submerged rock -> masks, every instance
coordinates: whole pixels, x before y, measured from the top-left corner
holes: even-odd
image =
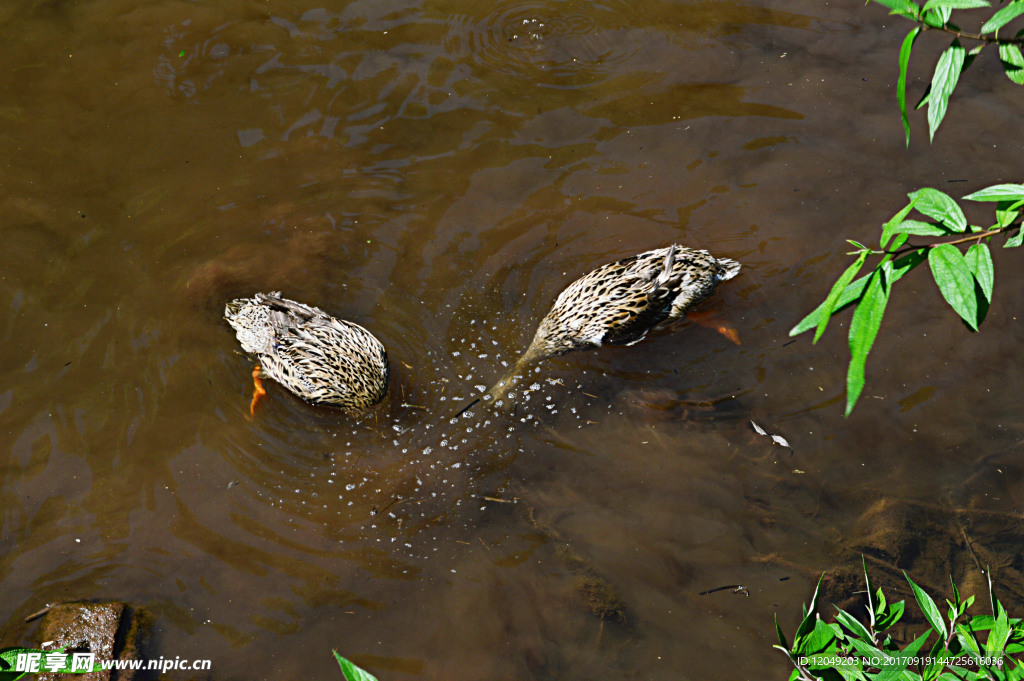
[[[64,648],[66,652],[93,652],[96,661],[138,659],[138,649],[145,619],[142,611],[134,611],[123,602],[110,601],[106,602],[78,602],[62,603],[51,608],[45,615],[40,633],[44,649],[51,650]],[[104,670],[74,676],[81,681],[129,681],[135,677],[135,670]],[[40,681],[56,681],[67,676],[43,672],[36,677]]]

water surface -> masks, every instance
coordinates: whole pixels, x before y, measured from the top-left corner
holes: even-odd
[[[213,660],[212,679],[337,679],[333,647],[385,679],[782,678],[786,660],[771,648],[773,612],[791,629],[819,571],[834,570],[828,598],[845,599],[858,587],[848,578],[863,552],[887,585],[904,569],[935,590],[949,575],[980,589],[979,565],[991,565],[1009,603],[1024,604],[1019,553],[1021,326],[1015,306],[1023,285],[1011,253],[996,252],[997,296],[981,333],[971,335],[948,311],[922,272],[901,283],[868,368],[869,384],[853,417],[842,419],[845,319],[815,347],[786,331],[822,298],[845,260],[845,238],[871,239],[909,191],[927,184],[961,195],[998,181],[1020,181],[1021,144],[1004,136],[1019,112],[995,63],[980,58],[960,87],[934,146],[926,145],[924,116],[913,117],[915,139],[905,151],[892,90],[901,32],[881,10],[853,2],[379,2],[90,2],[11,3],[0,10],[0,210],[5,246],[0,252],[1,432],[6,435],[1,546],[4,645],[37,642],[23,618],[50,602],[83,598],[122,598],[152,611],[156,654]],[[742,345],[695,322],[628,347],[569,355],[542,365],[514,415],[480,411],[453,424],[450,415],[513,362],[562,286],[601,263],[674,242],[737,259],[745,268],[705,306],[713,324],[736,328]],[[251,367],[221,316],[226,300],[274,289],[370,328],[388,347],[394,372],[389,404],[359,420],[307,405],[274,384],[254,419],[247,418]],[[925,35],[910,87],[922,93],[941,40]],[[790,441],[792,453],[754,434],[750,419]],[[736,583],[744,593],[703,591]]]

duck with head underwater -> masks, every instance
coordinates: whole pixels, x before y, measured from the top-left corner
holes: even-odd
[[[243,349],[257,357],[260,363],[253,371],[255,388],[250,410],[252,414],[260,396],[266,393],[259,378],[261,372],[308,402],[337,407],[351,413],[362,411],[383,401],[388,388],[389,366],[385,347],[369,331],[354,323],[332,317],[318,308],[284,298],[279,291],[233,300],[226,305],[225,318],[234,329]]]
[[[629,257],[601,266],[576,280],[564,289],[540,324],[529,347],[508,373],[483,395],[462,409],[457,417],[480,401],[496,402],[502,398],[522,371],[536,362],[577,350],[612,344],[631,345],[642,340],[651,329],[663,323],[682,319],[690,309],[712,295],[719,283],[735,277],[741,268],[741,264],[726,258],[717,258],[705,251],[672,245]]]

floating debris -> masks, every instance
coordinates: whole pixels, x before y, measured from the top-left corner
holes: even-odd
[[[752,427],[758,435],[770,437],[774,444],[787,448],[792,452],[793,449],[786,439],[779,435],[773,434],[766,431],[755,422],[751,420]]]

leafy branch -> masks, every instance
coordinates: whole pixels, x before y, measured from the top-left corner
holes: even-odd
[[[789,680],[842,679],[849,681],[900,680],[913,681],[991,681],[995,680],[1018,681],[1024,679],[1024,666],[1019,659],[1024,650],[1024,622],[1018,618],[1011,618],[993,593],[989,575],[991,615],[969,615],[968,611],[975,601],[973,594],[963,601],[956,585],[951,581],[953,599],[945,601],[948,607],[945,618],[932,597],[905,575],[929,629],[901,649],[889,632],[905,614],[905,601],[888,603],[882,588],[874,589],[864,564],[867,599],[865,623],[838,607],[833,623],[826,623],[817,613],[821,578],[790,646],[776,618],[776,631],[780,644],[773,646],[786,655],[794,667]],[[930,647],[925,646],[933,634],[936,638]]]
[[[882,227],[878,248],[870,248],[853,240],[855,260],[836,281],[825,300],[790,331],[790,337],[815,329],[814,344],[820,339],[832,317],[850,306],[854,307],[849,333],[850,360],[847,376],[846,416],[851,413],[864,387],[866,359],[878,334],[893,285],[909,272],[926,261],[942,296],[970,329],[976,331],[986,315],[992,300],[994,284],[994,267],[989,245],[992,238],[1001,234],[1009,235],[1004,248],[1019,247],[1024,241],[1023,224],[1016,222],[1024,207],[1024,184],[998,184],[970,194],[963,200],[996,203],[996,222],[987,229],[969,224],[959,204],[946,193],[930,188],[923,188],[909,194],[909,203]],[[855,279],[868,261],[878,257],[871,272]],[[910,237],[935,238],[933,243],[909,244]],[[914,210],[930,220],[907,219]]]
[[[1024,85],[1024,55],[1021,50],[1024,40],[1024,29],[1019,30],[1013,37],[1000,35],[1000,31],[1024,13],[1024,0],[1013,0],[993,14],[976,33],[964,31],[950,21],[954,10],[965,10],[991,7],[989,0],[927,0],[923,6],[912,0],[870,0],[889,8],[891,14],[909,19],[917,24],[905,37],[899,55],[899,74],[897,84],[897,98],[908,147],[910,139],[910,128],[907,108],[906,89],[907,71],[912,49],[917,37],[925,30],[937,30],[955,35],[951,45],[940,55],[933,72],[931,83],[915,108],[926,106],[931,141],[946,113],[949,100],[962,74],[986,45],[993,44],[998,46],[999,57],[1006,75],[1015,84]],[[962,39],[981,43],[969,51],[960,43]]]

